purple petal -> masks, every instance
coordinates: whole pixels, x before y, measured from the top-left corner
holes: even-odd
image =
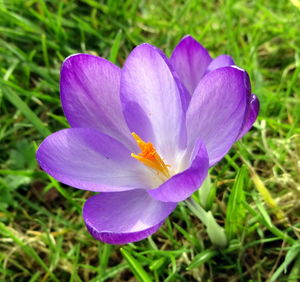
[[[153,175],[149,170],[131,157],[130,152],[126,147],[116,140],[106,135],[92,129],[74,128],[59,131],[47,137],[40,146],[37,152],[37,159],[42,169],[62,183],[81,189],[87,190],[108,192],[113,191],[121,191],[139,188],[148,188],[155,187],[156,183],[151,184],[153,181]]]
[[[176,203],[163,203],[152,198],[143,190],[131,190],[131,191],[112,193],[102,193],[89,198],[85,204],[83,210],[83,215],[88,231],[98,240],[111,244],[124,244],[141,240],[154,233],[162,224],[165,219],[176,207]]]
[[[236,67],[226,67],[217,69],[207,74],[201,80],[192,97],[187,113],[187,123],[188,139],[189,149],[193,146],[195,140],[200,139],[205,143],[209,155],[210,167],[217,162],[225,155],[235,141],[242,127],[247,107],[250,87],[249,77],[245,71]]]
[[[180,79],[191,95],[192,95],[194,91],[200,80],[205,73],[209,64],[212,60],[207,50],[191,36],[185,36],[179,43],[175,48],[170,58],[171,62],[179,76]]]
[[[119,93],[120,83],[120,69],[110,62],[102,58],[96,56],[85,54],[78,54],[68,57],[64,62],[61,70],[60,87],[61,99],[64,112],[67,119],[72,127],[92,128],[100,131],[122,142],[132,149],[133,145],[132,139],[123,115],[121,105]]]
[[[212,60],[207,69],[207,72],[209,72],[219,68],[228,66],[235,65],[235,63],[233,59],[228,55],[221,55]]]
[[[200,141],[198,141],[195,147],[191,157],[190,163],[190,167],[184,171],[175,175],[156,189],[148,190],[148,193],[154,198],[161,201],[166,202],[177,202],[182,201],[188,198],[194,192],[199,188],[206,177],[208,173],[209,164],[208,155],[204,144]]]
[[[249,131],[256,120],[258,115],[260,106],[259,101],[256,95],[252,94],[251,96],[250,103],[245,119],[245,122],[239,135],[237,138],[238,141],[240,139]]]
[[[183,111],[186,112],[187,109],[191,98],[191,96],[187,89],[185,87],[180,80],[180,79],[177,73],[167,56],[158,48],[153,46],[160,54],[165,61],[171,71],[176,83],[180,93]]]
[[[134,49],[126,61],[121,76],[121,100],[123,104],[123,109],[126,120],[131,131],[137,133],[143,140],[152,142],[161,155],[167,162],[172,163],[176,159],[176,155],[180,147],[185,146],[186,137],[185,128],[185,116],[182,107],[181,96],[177,84],[169,67],[165,60],[156,48],[148,44],[142,44]]]

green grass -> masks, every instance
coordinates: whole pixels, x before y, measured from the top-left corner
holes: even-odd
[[[119,1],[71,0],[1,0],[0,5],[0,112],[0,281],[126,281],[130,279],[142,281],[298,281],[300,277],[300,170],[300,105],[300,1],[242,0],[199,1],[159,0],[154,1],[130,0]],[[222,250],[212,246],[203,225],[182,202],[159,231],[151,237],[140,242],[123,246],[109,246],[94,240],[85,229],[81,215],[81,206],[91,193],[70,188],[57,182],[40,170],[35,160],[35,151],[38,145],[49,133],[67,127],[59,99],[59,69],[64,58],[73,53],[84,52],[97,54],[121,65],[134,46],[143,42],[149,42],[163,49],[168,55],[181,37],[186,34],[194,35],[214,56],[224,53],[232,55],[238,65],[246,69],[250,74],[253,90],[261,101],[261,111],[255,126],[210,173],[213,192],[208,195],[207,203],[220,225],[225,226],[230,239],[229,245]],[[193,196],[198,200],[198,193]]]

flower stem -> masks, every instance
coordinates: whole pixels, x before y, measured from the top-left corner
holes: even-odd
[[[188,198],[185,202],[187,206],[202,222],[206,227],[207,232],[210,239],[213,244],[217,246],[222,248],[226,246],[227,244],[227,240],[226,235],[224,230],[216,221],[211,212],[212,211],[206,211],[198,204],[197,204],[193,198]]]
[[[202,207],[207,210],[208,209],[208,199],[211,192],[212,186],[211,179],[210,181],[210,176],[208,173],[208,175],[202,184],[200,189],[198,190],[199,200]]]

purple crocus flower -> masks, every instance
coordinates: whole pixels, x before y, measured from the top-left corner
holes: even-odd
[[[153,233],[161,226],[168,215],[175,209],[178,202],[186,199],[200,187],[208,172],[209,167],[215,165],[228,152],[232,145],[250,129],[258,114],[259,106],[256,96],[251,93],[249,78],[245,71],[235,66],[231,57],[224,55],[212,59],[206,50],[191,36],[186,36],[179,42],[169,59],[157,48],[148,44],[141,44],[131,52],[122,69],[102,58],[86,54],[77,54],[69,57],[64,61],[61,72],[60,86],[62,106],[71,128],[59,131],[47,137],[40,146],[37,152],[37,159],[43,170],[61,182],[79,189],[102,192],[89,198],[83,207],[83,217],[88,230],[97,239],[107,243],[120,244],[141,240]]]

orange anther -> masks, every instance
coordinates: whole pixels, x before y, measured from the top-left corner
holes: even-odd
[[[143,141],[136,133],[132,132],[132,136],[136,141],[141,151],[142,152],[137,155],[132,153],[131,156],[150,168],[155,170],[159,173],[162,173],[165,177],[170,178],[170,174],[168,168],[169,165],[166,165],[162,159],[156,151],[152,143]]]

